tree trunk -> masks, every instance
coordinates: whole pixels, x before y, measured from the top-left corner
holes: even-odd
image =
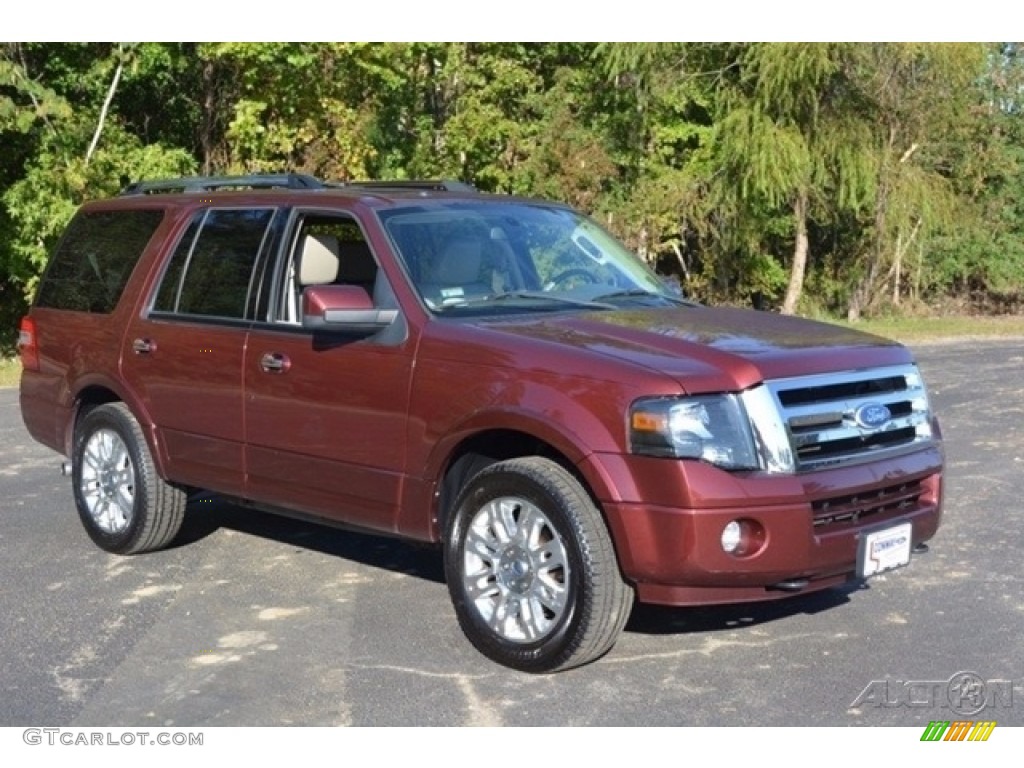
[[[113,78],[102,107],[97,126],[85,158],[85,164],[88,164],[98,144],[109,108],[116,91],[123,69],[124,61],[120,45],[118,47],[118,61]]]
[[[788,315],[794,314],[802,293],[806,269],[809,248],[807,230],[807,211],[808,203],[806,191],[801,190],[793,204],[793,211],[796,233],[793,257],[789,281],[781,312]]]
[[[851,298],[847,315],[848,322],[855,322],[859,321],[863,312],[871,302],[876,285],[877,285],[881,262],[881,254],[875,253],[872,257],[866,274],[859,283]]]
[[[208,58],[202,63],[201,76],[202,100],[202,112],[200,128],[200,142],[202,154],[202,173],[207,176],[212,175],[214,166],[217,97],[216,90],[215,64],[212,58]]]
[[[892,298],[892,302],[894,306],[899,306],[901,295],[900,286],[901,282],[902,260],[902,232],[897,239],[896,249],[893,268],[894,278]]]
[[[873,237],[874,241],[866,272],[851,295],[846,319],[851,323],[859,320],[863,312],[868,306],[876,289],[878,278],[884,255],[888,208],[888,199],[892,186],[890,164],[884,160],[879,175],[879,183],[875,208]],[[887,157],[892,154],[896,138],[896,126],[890,126],[888,140],[885,151]]]

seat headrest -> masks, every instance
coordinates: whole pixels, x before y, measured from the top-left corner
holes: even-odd
[[[299,261],[298,278],[300,286],[321,285],[333,283],[337,279],[339,268],[338,241],[335,236],[322,234],[307,234],[304,238]]]
[[[433,266],[433,282],[443,285],[456,285],[477,282],[480,278],[483,259],[483,244],[480,240],[470,237],[459,237],[448,243]]]

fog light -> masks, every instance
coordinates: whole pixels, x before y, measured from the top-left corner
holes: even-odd
[[[721,545],[724,551],[731,554],[736,552],[741,542],[742,530],[740,523],[734,520],[728,523],[723,529],[721,536]]]

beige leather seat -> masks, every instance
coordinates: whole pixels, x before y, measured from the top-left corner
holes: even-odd
[[[308,286],[330,284],[336,280],[339,272],[338,241],[336,237],[329,235],[307,234],[303,239],[295,261],[291,266],[285,288],[282,319],[289,323],[299,323],[301,319],[300,309],[302,289]]]
[[[456,304],[466,300],[485,297],[494,293],[493,268],[485,254],[485,243],[480,239],[463,236],[449,242],[427,272],[420,287],[425,299],[435,306]]]

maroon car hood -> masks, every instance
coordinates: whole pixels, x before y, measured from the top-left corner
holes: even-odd
[[[846,328],[777,314],[738,309],[698,307],[561,314],[487,324],[493,329],[521,336],[569,345],[660,371],[676,379],[686,390],[693,392],[746,388],[762,380],[904,363],[913,360],[908,350],[896,342]]]

